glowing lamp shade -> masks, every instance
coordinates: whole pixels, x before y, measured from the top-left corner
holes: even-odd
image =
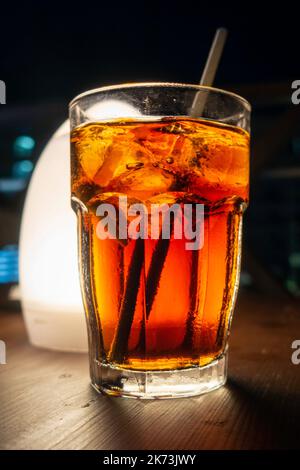
[[[76,218],[70,206],[70,159],[69,122],[65,122],[58,130],[47,145],[38,162],[31,180],[25,203],[21,227],[20,246],[20,281],[22,304],[23,311],[28,332],[31,343],[37,346],[60,350],[82,352],[87,350],[87,337],[83,306],[80,292],[77,259]]]
[[[70,125],[67,120],[52,137],[42,154],[32,176],[25,203],[21,227],[20,246],[20,283],[23,312],[30,340],[33,345],[57,350],[82,352],[87,350],[87,338],[84,311],[80,291],[77,256],[76,217],[71,208],[70,201],[70,140],[69,129]],[[107,99],[100,103],[93,104],[85,113],[89,120],[113,118],[121,116],[136,117],[140,116],[139,111],[130,104],[120,100]]]

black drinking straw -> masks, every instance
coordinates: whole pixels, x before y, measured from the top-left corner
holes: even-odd
[[[133,320],[138,293],[140,285],[140,281],[144,262],[144,241],[140,238],[135,241],[135,246],[133,251],[130,265],[127,277],[126,285],[121,305],[118,324],[113,341],[111,349],[108,356],[109,361],[120,363],[122,363],[128,347],[128,343],[131,327]]]

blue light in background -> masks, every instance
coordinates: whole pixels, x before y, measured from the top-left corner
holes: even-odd
[[[28,157],[31,155],[36,143],[34,139],[30,136],[26,135],[22,135],[17,137],[14,142],[13,145],[14,154],[18,157]]]
[[[17,283],[19,278],[18,267],[18,249],[17,245],[7,245],[0,249],[0,284],[13,283]]]
[[[29,177],[33,169],[33,165],[32,161],[28,160],[21,160],[23,161],[16,162],[13,166],[12,172],[14,177],[20,178],[24,178]]]
[[[0,193],[12,194],[15,193],[22,191],[26,188],[27,180],[28,179],[21,178],[23,179],[17,178],[0,178]]]

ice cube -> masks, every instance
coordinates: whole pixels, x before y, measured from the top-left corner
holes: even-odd
[[[148,162],[143,165],[130,169],[127,168],[123,173],[112,179],[109,185],[111,190],[116,191],[125,192],[129,194],[143,193],[147,196],[152,194],[156,194],[167,191],[172,185],[174,181],[174,175],[163,170],[163,169]]]
[[[144,148],[137,143],[128,139],[128,135],[125,139],[119,138],[111,143],[107,148],[104,154],[103,162],[94,177],[95,183],[103,187],[105,187],[109,185],[111,181],[128,173],[128,171],[136,171],[142,168],[151,157],[147,149]]]

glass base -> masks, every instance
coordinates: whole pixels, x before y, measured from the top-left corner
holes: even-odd
[[[228,357],[227,350],[224,354],[210,364],[203,367],[197,367],[186,369],[162,371],[137,371],[113,367],[109,365],[100,363],[95,364],[93,369],[92,386],[99,392],[112,396],[145,399],[161,399],[196,396],[216,389],[225,384],[227,377],[227,363]]]

